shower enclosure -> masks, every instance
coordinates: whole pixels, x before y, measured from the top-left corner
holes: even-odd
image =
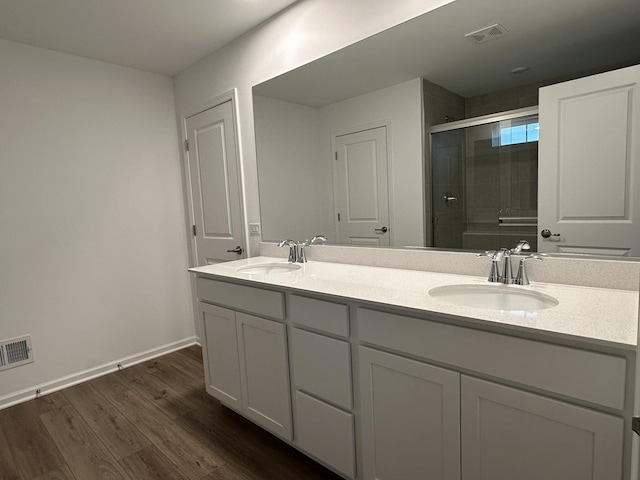
[[[511,248],[524,239],[530,243],[532,252],[537,250],[538,121],[537,109],[523,109],[496,115],[475,118],[435,126],[430,129],[431,139],[431,197],[432,246],[444,248],[478,250],[494,250],[502,247]]]

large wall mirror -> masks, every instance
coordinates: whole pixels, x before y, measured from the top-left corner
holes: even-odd
[[[519,239],[527,239],[535,250],[546,251],[539,234],[544,227],[538,219],[539,195],[551,181],[538,164],[538,88],[640,63],[640,2],[631,0],[540,0],[533,2],[506,0],[456,0],[447,5],[263,83],[253,87],[259,190],[263,241],[302,240],[324,233],[332,243],[478,250],[515,245]],[[574,253],[607,253],[639,256],[634,250],[621,249],[612,234],[609,245]],[[640,195],[631,184],[623,195],[625,201]],[[589,195],[587,206],[600,193],[596,190]],[[599,167],[585,170],[596,176]],[[571,191],[570,182],[561,187]]]

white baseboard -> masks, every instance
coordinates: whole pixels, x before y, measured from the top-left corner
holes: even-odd
[[[200,345],[199,339],[194,336],[127,357],[51,381],[12,393],[0,397],[0,410],[68,387],[117,371],[121,368],[123,368],[147,361],[160,356],[194,345]]]

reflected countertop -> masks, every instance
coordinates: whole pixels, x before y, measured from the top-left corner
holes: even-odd
[[[446,285],[492,285],[483,277],[412,270],[312,261],[302,265],[299,270],[282,272],[256,273],[244,273],[237,269],[243,266],[277,262],[286,263],[282,258],[260,256],[252,258],[188,269],[201,276],[284,288],[290,291],[317,293],[334,297],[436,314],[437,320],[441,321],[453,317],[466,320],[472,324],[484,324],[532,333],[627,349],[635,349],[637,338],[638,312],[638,291],[631,291],[533,282],[528,286],[513,285],[508,287],[546,294],[558,300],[558,305],[544,310],[519,311],[493,310],[460,306],[431,297],[428,292],[433,288]]]

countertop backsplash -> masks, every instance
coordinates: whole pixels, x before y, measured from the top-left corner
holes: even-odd
[[[412,249],[398,249],[379,247],[364,247],[329,245],[316,245],[305,249],[308,261],[317,261],[425,271],[443,273],[479,276],[488,275],[490,268],[490,259],[485,257],[479,258],[475,253]],[[634,260],[569,257],[547,257],[542,261],[527,261],[527,274],[531,281],[549,283],[635,291],[639,290],[640,270],[640,261]],[[261,242],[260,247],[260,256],[287,258],[288,249],[278,247],[277,243]],[[513,255],[512,260],[513,271],[518,270],[517,256]]]

